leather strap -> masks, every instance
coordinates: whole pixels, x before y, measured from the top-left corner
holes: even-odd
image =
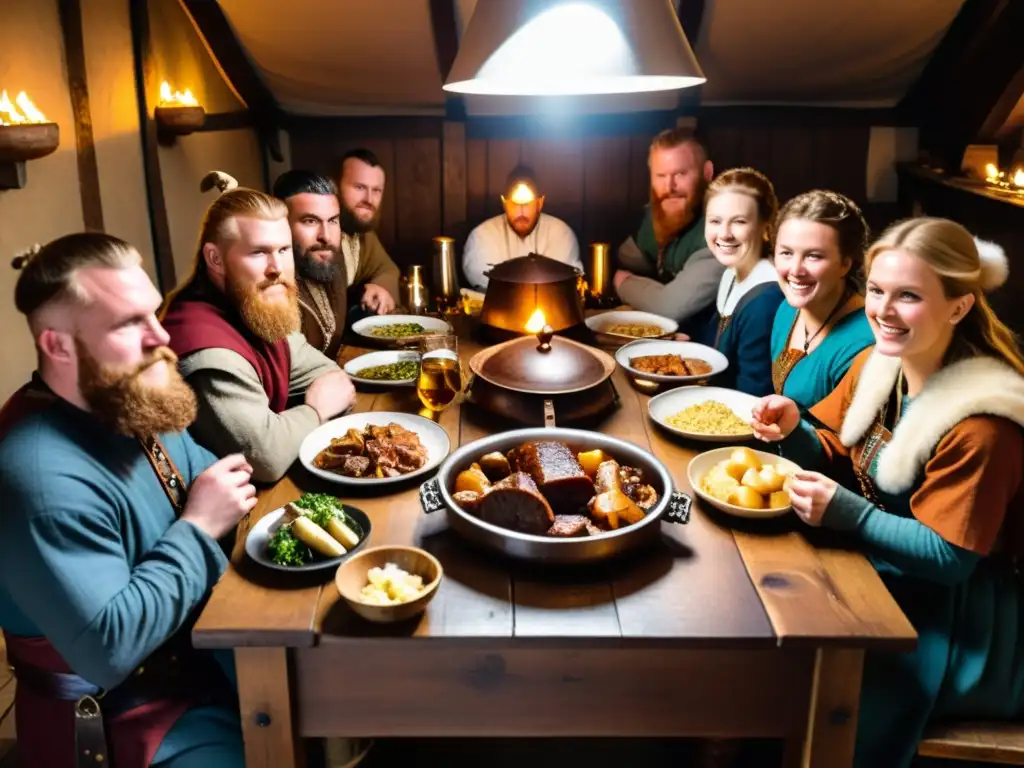
[[[111,764],[102,715],[98,701],[90,695],[79,698],[75,705],[75,732],[76,764],[77,768],[93,768],[107,766]]]

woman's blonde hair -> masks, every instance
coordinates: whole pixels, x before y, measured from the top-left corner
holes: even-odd
[[[201,225],[192,272],[166,299],[164,306],[168,307],[174,298],[191,289],[202,289],[208,281],[207,267],[203,252],[205,244],[212,243],[219,246],[230,242],[238,237],[237,218],[253,218],[270,221],[288,218],[287,205],[281,200],[265,193],[250,188],[240,187],[234,178],[220,171],[213,171],[204,176],[200,185],[200,191],[207,191],[215,187],[221,192],[208,208]]]
[[[706,209],[709,202],[715,195],[727,191],[739,191],[752,197],[756,203],[759,220],[765,224],[768,237],[765,247],[765,254],[770,253],[774,222],[779,207],[779,203],[771,181],[761,171],[748,167],[728,169],[715,177],[706,190],[704,204]]]
[[[904,250],[920,258],[939,276],[946,297],[951,299],[971,294],[975,297],[974,305],[955,327],[954,338],[946,357],[947,364],[967,357],[992,356],[1003,360],[1024,376],[1024,357],[1014,334],[996,315],[984,294],[1002,285],[1008,276],[1006,257],[1001,248],[992,244],[978,241],[960,224],[943,218],[921,217],[898,222],[890,226],[868,250],[865,260],[868,271],[875,258],[883,252],[894,249]]]
[[[796,196],[783,205],[776,218],[774,229],[776,234],[787,219],[803,219],[827,225],[836,232],[840,254],[852,263],[846,277],[847,284],[854,290],[861,293],[864,283],[864,254],[869,234],[869,229],[861,211],[855,202],[843,195],[829,190],[815,189]]]

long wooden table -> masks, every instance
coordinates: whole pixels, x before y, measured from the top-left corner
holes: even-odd
[[[553,569],[514,563],[471,546],[447,528],[444,513],[422,514],[416,482],[385,495],[373,495],[320,481],[297,465],[281,482],[261,492],[259,504],[240,527],[232,562],[192,631],[196,647],[234,649],[247,763],[250,768],[296,768],[305,764],[303,738],[450,736],[622,736],[779,737],[786,740],[786,765],[837,768],[851,765],[864,650],[896,651],[913,649],[917,635],[868,562],[855,552],[810,542],[793,516],[749,526],[702,509],[696,498],[688,525],[663,523],[660,543],[623,561],[578,569]],[[244,534],[261,516],[308,491],[330,492],[367,513],[373,522],[370,544],[415,544],[435,554],[446,571],[438,592],[423,617],[403,625],[373,625],[358,619],[341,600],[330,574],[316,578],[270,572],[245,558]],[[678,489],[689,493],[688,460],[708,445],[682,443],[649,422],[646,400],[620,368],[612,378],[621,402],[595,428],[647,448],[667,465]],[[455,405],[438,416],[454,448],[506,427],[506,422],[471,405]],[[355,410],[417,412],[420,406],[413,388],[358,394]],[[460,341],[464,361],[481,347],[469,338]],[[346,346],[343,360],[365,351]]]

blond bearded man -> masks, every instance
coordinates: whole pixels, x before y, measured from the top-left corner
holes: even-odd
[[[354,402],[354,386],[337,365],[311,346],[301,332],[290,227],[285,203],[267,194],[237,186],[232,178],[215,172],[204,179],[204,187],[212,182],[225,191],[209,208],[202,226],[193,274],[169,299],[163,319],[183,375],[195,391],[199,405],[198,417],[191,430],[197,440],[218,455],[240,451],[253,467],[253,480],[266,484],[280,479],[297,458],[302,440],[319,425],[348,409]]]
[[[616,291],[622,300],[636,309],[655,313],[678,320],[682,330],[689,332],[702,324],[714,310],[714,303],[724,269],[707,248],[704,232],[704,192],[715,171],[705,148],[689,131],[677,128],[663,131],[654,138],[649,149],[650,201],[637,232],[620,246],[618,253],[618,269],[613,278]]]
[[[14,394],[0,415],[0,611],[9,661],[15,669],[18,749],[23,766],[76,766],[76,749],[110,757],[119,768],[185,768],[204,764],[240,768],[244,761],[231,661],[191,647],[190,632],[196,613],[227,566],[226,539],[256,500],[249,464],[238,454],[219,460],[194,442],[186,430],[196,415],[196,398],[176,369],[167,334],[155,316],[162,298],[142,268],[139,253],[125,242],[98,232],[62,236],[14,265],[22,270],[15,289],[15,305],[26,316],[37,347],[38,365],[30,383]],[[75,717],[79,706],[100,712],[99,718]]]

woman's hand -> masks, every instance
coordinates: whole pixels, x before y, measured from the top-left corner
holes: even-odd
[[[807,524],[816,527],[820,526],[824,514],[836,492],[837,484],[834,480],[820,473],[802,470],[794,473],[788,490],[794,512]]]
[[[792,399],[776,395],[769,395],[761,399],[757,405],[753,408],[751,426],[757,439],[767,442],[776,442],[788,437],[798,425],[800,421],[799,409]]]

